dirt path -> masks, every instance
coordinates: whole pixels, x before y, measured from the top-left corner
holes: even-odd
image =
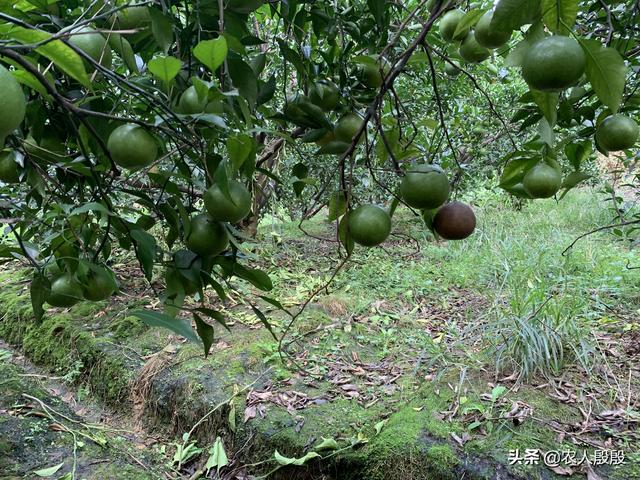
[[[65,480],[123,478],[140,480],[164,478],[165,469],[149,444],[149,439],[142,436],[137,432],[127,429],[127,425],[98,406],[79,399],[74,390],[68,388],[61,378],[47,375],[35,368],[21,355],[0,341],[0,479],[53,478]]]

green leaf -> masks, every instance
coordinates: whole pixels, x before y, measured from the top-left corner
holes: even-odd
[[[617,50],[603,46],[599,41],[590,39],[580,41],[586,56],[586,75],[600,101],[605,105],[615,114],[619,109],[622,99],[625,85],[627,68],[622,57]]]
[[[19,67],[11,72],[17,81],[36,91],[43,97],[46,99],[50,99],[50,95],[42,84],[35,76]]]
[[[45,276],[37,272],[36,272],[30,286],[30,296],[32,307],[36,321],[40,322],[44,314],[43,304],[44,304],[49,294],[51,286],[49,279]]]
[[[215,442],[213,446],[209,451],[209,457],[205,465],[206,470],[208,475],[210,469],[216,468],[217,473],[223,467],[228,465],[228,459],[221,438],[217,437]]]
[[[329,206],[328,221],[331,222],[337,220],[341,216],[345,214],[347,210],[347,202],[345,192],[341,191],[337,191],[332,194],[329,201],[328,208]]]
[[[235,12],[242,14],[248,14],[258,9],[264,4],[264,0],[228,0],[225,7]]]
[[[580,183],[592,177],[589,173],[578,171],[574,171],[567,175],[563,181],[561,188],[571,189]]]
[[[532,23],[541,15],[541,0],[500,0],[497,5],[492,18],[491,24],[491,28],[503,31],[509,31],[514,30],[526,24]]]
[[[464,32],[474,26],[485,13],[486,13],[487,9],[472,9],[467,11],[458,24],[454,33],[454,37],[457,38]]]
[[[377,422],[374,426],[375,432],[376,430],[376,435],[379,435],[386,424],[388,420],[389,419],[384,419],[384,420]]]
[[[83,205],[79,207],[75,208],[69,212],[69,216],[77,215],[91,211],[96,211],[102,213],[106,215],[110,215],[112,214],[105,205],[97,202],[91,202]]]
[[[128,68],[132,73],[136,73],[139,71],[133,50],[129,42],[122,35],[115,33],[111,33],[108,37],[109,46],[121,56]]]
[[[151,281],[153,270],[153,266],[157,248],[156,241],[154,237],[145,231],[140,229],[131,230],[131,238],[136,246],[136,254],[144,273],[148,281]]]
[[[210,308],[204,307],[199,307],[194,310],[201,313],[202,313],[208,316],[216,321],[224,327],[227,331],[231,331],[230,330],[226,322],[225,316],[220,312],[216,310]]]
[[[230,136],[227,140],[227,151],[234,171],[238,171],[249,157],[254,150],[255,142],[251,136],[244,134],[239,134],[234,136]]]
[[[273,327],[266,317],[263,312],[253,305],[251,305],[252,309],[258,318],[263,324],[267,329],[274,339],[278,342],[279,340],[273,328]]]
[[[316,452],[308,452],[304,457],[298,458],[289,458],[283,456],[276,450],[274,454],[275,459],[279,464],[284,466],[291,465],[302,466],[308,461],[315,458],[322,457]]]
[[[528,171],[539,162],[539,158],[519,158],[510,161],[505,167],[501,176],[499,186],[502,188],[508,188],[520,183]]]
[[[213,72],[214,72],[222,65],[228,54],[228,47],[226,39],[221,36],[216,39],[210,40],[205,40],[198,43],[194,48],[193,53],[196,58]]]
[[[234,266],[233,273],[238,277],[248,281],[258,288],[264,291],[269,291],[273,289],[273,285],[271,280],[267,273],[259,269],[248,268],[236,263]]]
[[[195,321],[196,327],[196,331],[198,335],[202,341],[204,348],[205,359],[207,358],[214,341],[214,328],[210,325],[203,321],[201,317],[194,312],[193,311],[193,316]]]
[[[386,0],[367,0],[368,7],[376,21],[377,24],[380,29],[384,28],[386,23]]]
[[[557,110],[559,97],[559,93],[555,92],[543,92],[534,90],[530,90],[535,102],[538,106],[551,126],[555,125],[557,118]]]
[[[570,143],[565,146],[565,153],[571,164],[575,170],[579,170],[581,165],[585,160],[589,158],[593,150],[591,141],[585,141],[581,143]]]
[[[55,66],[87,88],[91,88],[91,82],[86,72],[82,58],[70,47],[60,40],[53,40],[35,49],[38,54],[42,55],[52,61]],[[0,37],[12,39],[22,44],[33,44],[49,40],[53,35],[37,29],[28,29],[7,23],[4,23],[0,25]]]
[[[33,473],[39,477],[44,478],[50,477],[56,473],[60,470],[64,464],[65,463],[60,463],[60,464],[50,467],[34,471]]]
[[[227,61],[230,75],[234,85],[238,90],[241,96],[245,97],[252,109],[256,104],[258,93],[258,89],[257,78],[251,66],[239,58],[229,58]]]
[[[131,315],[137,317],[146,324],[153,327],[159,327],[168,329],[190,341],[198,342],[199,338],[188,323],[183,320],[158,312],[146,310],[139,310],[131,312]]]
[[[180,60],[172,56],[160,56],[162,57],[157,57],[148,62],[148,70],[155,76],[167,84],[173,80],[178,74],[181,68],[181,64]]]
[[[348,255],[351,255],[355,247],[355,243],[353,239],[350,234],[348,224],[348,218],[349,212],[347,212],[340,221],[338,225],[338,238],[341,243],[344,247]]]
[[[173,42],[173,25],[171,19],[167,18],[161,11],[155,8],[149,8],[149,12],[151,16],[153,37],[164,53],[168,51]]]
[[[268,303],[283,311],[287,312],[286,308],[282,305],[282,303],[277,300],[273,298],[261,295],[259,295],[259,297]]]
[[[336,450],[340,447],[339,446],[336,440],[332,438],[328,438],[322,437],[322,441],[312,449],[315,451],[330,450]]]
[[[299,162],[299,163],[295,164],[292,169],[292,174],[296,177],[300,179],[308,178],[308,174],[309,170],[307,165],[303,163]]]
[[[575,23],[579,7],[579,0],[542,0],[542,9],[543,19],[545,24],[551,32],[563,35],[569,35]]]
[[[497,385],[492,389],[491,398],[492,402],[493,402],[497,401],[499,397],[500,397],[505,393],[507,389],[503,386],[501,385]]]
[[[555,134],[552,127],[546,118],[541,118],[538,124],[538,133],[540,136],[541,140],[551,147],[553,147],[555,140]]]

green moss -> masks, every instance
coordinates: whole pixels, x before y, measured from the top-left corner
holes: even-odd
[[[108,326],[116,339],[124,339],[132,337],[135,337],[144,333],[148,330],[148,326],[141,321],[138,317],[132,316],[127,316],[115,320]]]
[[[117,461],[116,463],[106,464],[98,466],[88,477],[88,480],[100,480],[114,478],[125,478],[128,480],[152,480],[158,478],[140,467],[136,467],[131,465],[123,465]]]
[[[17,345],[36,363],[44,365],[72,381],[81,380],[87,382],[93,393],[107,403],[114,404],[127,400],[129,391],[129,381],[133,373],[122,356],[108,355],[106,345],[101,343],[100,338],[83,329],[82,323],[90,312],[95,312],[95,305],[88,307],[80,304],[69,312],[46,315],[40,324],[34,321],[28,295],[19,295],[13,287],[7,287],[0,295],[0,308],[6,313],[0,325],[0,335],[12,344]]]
[[[442,478],[454,477],[454,469],[460,462],[456,454],[450,445],[446,444],[441,445],[435,445],[429,448],[426,453],[426,458],[430,469],[435,473]]]

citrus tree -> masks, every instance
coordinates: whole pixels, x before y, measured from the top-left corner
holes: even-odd
[[[614,1],[544,0],[500,0],[497,4],[444,1],[328,0],[304,1],[220,0],[216,2],[157,0],[138,2],[98,0],[0,0],[0,154],[1,206],[5,233],[0,256],[20,260],[33,269],[31,295],[34,313],[39,320],[46,306],[69,307],[81,300],[97,301],[109,298],[119,286],[110,265],[114,251],[131,252],[165,307],[162,311],[137,312],[149,324],[167,327],[190,339],[200,337],[207,353],[214,335],[211,321],[225,323],[222,314],[204,301],[208,288],[223,300],[234,276],[268,293],[272,281],[243,253],[242,242],[254,232],[273,190],[291,187],[293,196],[307,195],[308,204],[300,216],[314,215],[326,204],[346,262],[354,248],[381,245],[391,233],[393,213],[403,204],[443,239],[460,240],[472,235],[477,221],[471,207],[452,198],[467,176],[481,167],[500,174],[499,185],[514,196],[531,199],[562,195],[591,176],[588,164],[596,150],[630,157],[639,135],[634,115],[639,107],[637,5]],[[197,332],[176,317],[181,310],[192,313]],[[259,318],[273,332],[266,316],[247,298]],[[260,299],[284,311],[281,303],[265,294]]]

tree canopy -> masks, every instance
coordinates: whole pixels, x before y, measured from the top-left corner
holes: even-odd
[[[594,175],[592,161],[597,152],[631,158],[638,138],[637,112],[640,107],[638,5],[623,1],[535,0],[499,0],[495,6],[488,2],[345,0],[288,1],[232,0],[213,2],[158,0],[143,2],[62,0],[0,0],[0,143],[1,209],[8,239],[1,244],[1,257],[21,260],[33,268],[32,303],[37,317],[43,316],[45,304],[67,308],[83,298],[98,302],[117,290],[117,279],[109,267],[115,249],[131,252],[164,305],[163,313],[149,310],[138,313],[149,324],[167,327],[190,339],[199,336],[208,352],[213,334],[209,320],[225,325],[223,315],[205,302],[184,304],[188,295],[200,300],[206,288],[224,300],[234,276],[264,292],[260,299],[285,311],[277,299],[267,296],[272,282],[242,247],[272,202],[279,198],[303,221],[328,205],[328,219],[338,224],[336,241],[346,263],[353,249],[378,245],[388,237],[396,208],[403,205],[443,238],[460,239],[472,234],[476,218],[465,204],[447,201],[478,178],[489,177],[520,200],[561,196]],[[197,331],[175,318],[183,309],[193,315]],[[249,297],[248,302],[268,329],[269,321]]]

